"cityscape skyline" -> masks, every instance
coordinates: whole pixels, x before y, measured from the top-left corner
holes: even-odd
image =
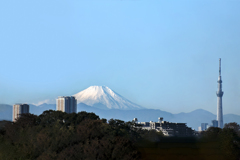
[[[102,2],[78,1],[66,2],[62,0],[57,2],[43,1],[39,2],[27,1],[13,3],[8,1],[0,2],[0,53],[1,57],[0,70],[0,104],[29,103],[27,104],[54,103],[59,95],[73,95],[93,85],[102,86],[107,86],[133,102],[146,108],[158,109],[172,113],[189,112],[200,108],[216,114],[216,82],[218,63],[217,59],[221,58],[225,61],[222,65],[222,75],[224,79],[224,91],[223,114],[233,113],[240,115],[240,82],[240,77],[238,73],[240,54],[240,31],[239,12],[240,2],[208,1],[197,2],[185,1],[172,2],[158,1],[145,2],[141,1],[116,1]]]

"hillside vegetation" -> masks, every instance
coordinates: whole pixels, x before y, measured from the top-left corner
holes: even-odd
[[[202,132],[200,138],[192,137],[164,137],[161,132],[141,130],[136,128],[134,123],[111,119],[108,121],[105,119],[101,119],[93,113],[82,112],[69,114],[58,111],[49,110],[38,116],[31,114],[24,114],[15,122],[5,121],[1,121],[0,132],[0,159],[3,160],[75,160],[112,160],[163,159],[232,159],[234,160],[239,158],[240,152],[239,125],[235,123],[227,124],[224,129],[214,128],[209,128],[206,132]]]

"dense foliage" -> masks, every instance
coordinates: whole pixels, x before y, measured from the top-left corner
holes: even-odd
[[[112,160],[157,159],[193,159],[198,160],[202,159],[235,160],[240,158],[240,126],[235,123],[227,123],[223,129],[211,127],[206,131],[202,132],[198,137],[164,137],[162,132],[157,132],[153,130],[148,131],[139,129],[135,123],[111,119],[108,121],[105,119],[101,119],[93,113],[82,112],[69,114],[62,112],[49,110],[38,116],[31,114],[24,114],[16,122],[4,121],[0,121],[0,160],[55,160],[95,160]]]
[[[232,123],[225,124],[224,128],[222,129],[214,127],[210,127],[207,131],[203,132],[202,133],[201,137],[201,141],[206,142],[215,142],[217,145],[217,147],[221,153],[224,157],[224,158],[229,160],[234,159],[232,160],[240,159],[240,136],[239,138],[240,132],[240,127],[236,122]]]
[[[141,159],[154,160],[158,159],[161,160],[215,160],[213,159],[222,160],[240,160],[240,139],[239,135],[240,131],[239,129],[239,125],[235,123],[230,123],[225,125],[223,129],[211,127],[206,131],[201,132],[200,135],[193,137],[160,137],[158,141],[150,141],[145,139],[141,140],[141,143],[138,143],[138,148],[141,154]],[[149,131],[148,135],[151,133]]]
[[[14,123],[9,122],[4,129],[1,129],[0,146],[0,160],[12,160],[16,159],[31,160],[35,159],[42,160],[48,160],[57,159],[62,160],[73,159],[112,159],[116,160],[121,159],[139,159],[139,153],[134,145],[139,136],[133,127],[133,123],[119,120],[114,120],[112,119],[107,123],[106,119],[101,119],[93,113],[83,112],[68,114],[58,111],[48,110],[39,116],[28,114],[23,115]]]

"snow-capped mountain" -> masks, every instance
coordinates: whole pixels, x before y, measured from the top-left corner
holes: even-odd
[[[138,109],[142,109],[144,108],[139,105],[135,104],[125,98],[113,91],[109,88],[105,86],[90,86],[90,87],[74,95],[77,100],[78,103],[83,103],[89,106],[96,107],[102,109],[121,109],[125,110]]]

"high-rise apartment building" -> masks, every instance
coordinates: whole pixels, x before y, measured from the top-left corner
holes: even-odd
[[[13,116],[12,119],[14,123],[21,115],[22,114],[30,113],[29,112],[29,105],[27,104],[17,104],[13,105]]]
[[[212,120],[212,127],[218,127],[218,121],[216,120]]]
[[[203,131],[207,130],[208,123],[201,123],[201,131]]]
[[[60,96],[56,101],[56,110],[68,113],[77,113],[77,99],[76,101],[75,97],[71,96]]]

